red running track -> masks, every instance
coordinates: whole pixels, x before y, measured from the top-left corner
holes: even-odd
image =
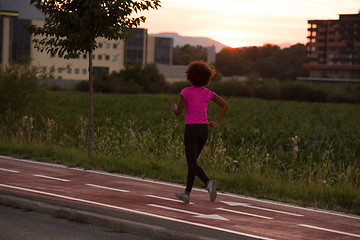
[[[339,239],[344,240],[349,239],[360,239],[360,217],[333,212],[303,208],[296,206],[245,197],[239,195],[218,193],[217,202],[211,203],[207,192],[200,189],[194,189],[191,198],[191,204],[185,204],[173,197],[175,192],[183,191],[184,187],[180,185],[137,178],[124,175],[70,168],[59,165],[37,162],[0,156],[0,190],[3,190],[48,198],[58,200],[136,214],[193,225],[239,235],[265,239],[294,239]]]

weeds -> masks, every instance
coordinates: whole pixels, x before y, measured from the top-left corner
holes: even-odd
[[[315,162],[310,157],[306,163],[299,145],[300,138],[296,135],[289,140],[290,147],[287,155],[291,158],[286,160],[282,159],[278,156],[269,153],[267,147],[246,144],[244,138],[238,149],[229,154],[226,147],[221,133],[215,135],[211,129],[208,142],[199,158],[200,164],[207,169],[212,169],[224,172],[228,174],[240,174],[244,172],[256,174],[268,177],[278,177],[306,183],[315,183],[327,185],[340,184],[359,184],[360,167],[356,159],[351,163],[341,162],[337,169],[332,160],[332,144],[323,153],[320,160]],[[122,123],[111,124],[110,119],[106,119],[104,125],[96,127],[94,149],[99,154],[115,158],[134,158],[146,160],[155,168],[164,165],[168,161],[172,161],[182,167],[186,166],[185,161],[183,139],[175,126],[180,123],[172,119],[161,121],[162,129],[161,134],[151,129],[144,129],[133,120]],[[57,127],[58,123],[51,119],[42,119],[42,123],[36,123],[32,117],[24,116],[19,125],[16,137],[26,144],[34,142],[58,145],[65,148],[77,147],[86,151],[86,142],[87,120],[81,116],[75,124],[75,132],[79,134],[74,138],[67,133],[59,134]],[[37,124],[45,126],[40,130],[33,126]]]

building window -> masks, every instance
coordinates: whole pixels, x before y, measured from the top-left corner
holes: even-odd
[[[112,61],[117,61],[117,56],[115,55],[112,56]]]
[[[102,55],[98,55],[98,60],[102,60]]]
[[[110,47],[110,43],[105,43],[106,50],[107,49],[111,48]]]
[[[72,69],[70,68],[68,68],[67,71],[68,74],[71,74],[72,73]]]
[[[42,70],[43,72],[47,72],[47,67],[43,67]]]
[[[75,74],[79,74],[79,68],[75,68]]]
[[[13,61],[17,63],[21,62],[24,57],[27,58],[25,59],[30,58],[31,40],[31,36],[23,29],[22,24],[26,23],[30,24],[32,22],[29,20],[18,19],[12,18],[11,21],[11,34],[10,53],[9,60]],[[0,20],[1,25],[0,28],[1,32],[0,35],[1,35],[3,30],[2,29],[2,20]],[[2,40],[2,37],[0,36],[0,41]],[[1,43],[0,43],[0,47],[1,47]]]
[[[86,68],[83,68],[82,70],[82,74],[85,74],[83,75],[87,74],[87,72]]]
[[[58,68],[58,73],[62,73],[63,68],[62,70],[62,68]]]
[[[117,44],[115,42],[113,45],[113,49],[117,49]]]
[[[85,54],[83,54],[83,59],[87,59],[87,55]]]
[[[110,56],[109,55],[105,55],[105,60],[109,61],[110,60]]]
[[[98,47],[101,48],[103,47],[103,43],[98,43]]]

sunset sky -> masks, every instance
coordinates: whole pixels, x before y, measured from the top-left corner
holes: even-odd
[[[148,29],[148,33],[153,34],[163,32],[175,32],[183,36],[198,36],[211,38],[231,47],[254,46],[261,46],[266,43],[270,43],[280,45],[284,43],[291,44],[301,43],[305,44],[307,41],[308,27],[307,20],[314,19],[338,19],[339,14],[357,14],[360,9],[360,0],[246,0],[162,0],[162,6],[158,11],[153,10],[143,13],[147,18],[146,23],[140,26]]]

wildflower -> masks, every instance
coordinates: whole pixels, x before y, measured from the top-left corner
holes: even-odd
[[[300,151],[299,150],[298,146],[294,146],[293,150],[295,154],[296,153]]]

